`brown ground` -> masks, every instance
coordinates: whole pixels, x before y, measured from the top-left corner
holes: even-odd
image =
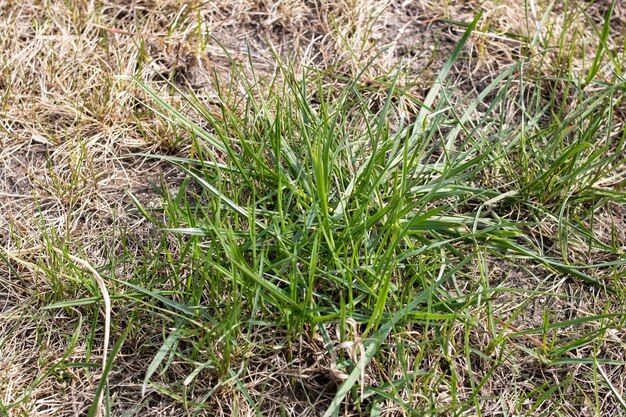
[[[149,0],[85,2],[77,1],[0,1],[0,250],[3,258],[46,241],[60,239],[69,247],[80,246],[92,264],[99,265],[118,248],[115,243],[121,229],[136,242],[155,232],[134,211],[124,191],[131,190],[146,203],[158,199],[148,184],[165,177],[175,184],[178,174],[166,165],[130,155],[134,152],[185,153],[185,146],[168,126],[136,103],[141,94],[130,78],[135,75],[156,88],[165,87],[160,76],[210,95],[214,71],[227,77],[230,64],[226,52],[245,62],[247,47],[256,72],[269,73],[275,69],[272,53],[296,58],[301,66],[315,65],[353,76],[370,60],[363,82],[383,83],[387,74],[402,63],[412,75],[401,82],[413,95],[424,96],[429,85],[464,30],[445,19],[470,22],[480,2],[390,1],[351,0],[332,2],[297,0],[246,0],[201,2],[168,0]],[[37,252],[25,262],[0,262],[0,406],[25,395],[23,404],[8,415],[82,415],[91,403],[98,376],[80,369],[74,378],[44,374],[49,365],[62,357],[70,341],[63,336],[93,327],[87,316],[81,326],[58,311],[41,313],[37,294],[58,291],[39,268],[57,268],[64,281],[61,262]],[[492,76],[513,63],[519,53],[519,42],[496,33],[535,34],[525,24],[523,1],[481,1],[485,14],[479,31],[473,35],[455,72],[464,91],[478,88]],[[579,311],[603,312],[597,297],[588,297],[588,288],[569,281],[547,288],[545,272],[531,273],[520,266],[512,272],[494,260],[492,286],[505,281],[507,286],[560,293],[565,298],[529,299],[511,324],[521,329],[540,325],[547,305],[562,318],[575,317]],[[122,351],[119,364],[125,364],[111,376],[111,390],[117,400],[116,416],[138,403],[144,371],[155,350],[140,348],[160,344],[162,335],[139,331],[132,336],[138,351]],[[538,375],[545,371],[530,357],[527,362],[502,368],[483,394],[506,397],[512,379],[522,385],[526,379],[559,380],[559,374]],[[323,377],[319,346],[303,346],[312,355],[305,367],[311,368],[309,392],[318,393],[321,405],[334,395]],[[184,415],[178,404],[165,395],[143,398],[135,415]],[[209,415],[230,415],[233,401],[238,401],[241,414],[251,413],[243,399],[217,398]],[[291,398],[291,415],[316,415],[298,402],[302,395],[292,386],[285,395]],[[498,297],[497,309],[502,317],[512,317],[508,306],[519,306],[521,301],[506,293]],[[615,33],[624,34],[626,8],[618,1],[613,24]],[[626,386],[623,367],[606,367],[616,388]],[[595,2],[587,12],[600,23],[607,2]],[[573,402],[568,415],[593,415],[593,411]],[[549,17],[557,33],[563,10],[557,5]],[[85,362],[86,346],[78,346],[68,360]],[[499,415],[500,398],[484,409],[485,415]],[[606,412],[620,412],[608,394]],[[289,383],[279,379],[274,388],[279,393]],[[606,336],[613,341],[626,338],[623,332]],[[259,372],[268,353],[259,351]],[[80,282],[73,282],[76,293],[84,294]],[[30,393],[27,389],[39,378],[44,378]],[[570,372],[585,374],[590,370],[580,367]],[[255,382],[250,380],[249,392],[255,393]],[[278,363],[286,369],[295,364]],[[533,343],[522,337],[518,343]]]

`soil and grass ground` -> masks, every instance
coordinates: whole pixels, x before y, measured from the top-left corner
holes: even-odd
[[[626,415],[626,253],[625,78],[626,9],[621,2],[467,1],[461,2],[401,1],[89,1],[0,2],[0,416],[230,416],[617,416]]]

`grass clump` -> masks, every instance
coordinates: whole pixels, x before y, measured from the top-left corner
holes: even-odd
[[[166,120],[192,134],[189,157],[156,156],[176,166],[186,176],[174,192],[162,188],[163,208],[151,211],[134,198],[139,211],[169,235],[154,247],[147,269],[162,271],[129,286],[151,297],[150,305],[170,323],[165,341],[148,369],[144,383],[190,403],[191,408],[204,409],[208,398],[229,387],[239,391],[247,407],[259,414],[275,408],[276,394],[267,380],[289,368],[291,392],[279,407],[296,404],[326,408],[328,417],[339,411],[377,415],[383,408],[403,414],[457,414],[480,409],[491,399],[483,387],[517,355],[527,355],[539,366],[557,367],[565,364],[623,366],[623,359],[571,357],[571,351],[599,342],[598,334],[623,325],[623,314],[583,315],[566,321],[546,315],[543,325],[521,330],[512,325],[527,301],[500,313],[492,303],[500,294],[521,290],[491,284],[489,268],[496,262],[505,265],[527,264],[543,271],[543,284],[569,277],[591,285],[596,294],[623,300],[623,249],[594,235],[593,214],[612,203],[625,201],[623,190],[603,187],[623,161],[624,134],[615,129],[612,113],[621,102],[619,83],[590,93],[571,84],[577,106],[563,113],[552,96],[526,82],[523,61],[510,67],[479,92],[460,96],[446,80],[476,21],[449,58],[424,101],[412,99],[420,114],[406,114],[395,103],[410,96],[400,87],[398,75],[388,82],[384,102],[376,106],[359,80],[333,85],[332,74],[281,66],[275,78],[259,78],[235,71],[230,84],[218,86],[219,106],[211,110],[193,92],[183,94],[199,117],[195,121],[171,106],[147,85],[140,83]],[[533,412],[558,394],[586,395],[570,378],[555,387],[539,386],[516,393],[516,410]],[[170,367],[175,359],[188,365],[183,385],[155,383],[152,377]],[[219,383],[205,395],[192,394],[198,375],[208,372]],[[263,362],[264,388],[252,394],[243,382]],[[599,323],[593,332],[553,338],[555,330],[573,329],[589,323]],[[536,296],[553,296],[552,283],[528,290]],[[282,371],[267,363],[278,355],[286,362]],[[488,335],[484,344],[472,340],[480,333]],[[302,351],[319,359],[307,364]],[[547,409],[560,411],[558,398]]]

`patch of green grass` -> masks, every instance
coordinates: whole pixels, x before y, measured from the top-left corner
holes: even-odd
[[[500,292],[518,290],[490,286],[488,259],[510,264],[529,261],[556,282],[566,277],[592,285],[590,290],[623,303],[624,249],[593,233],[593,214],[613,203],[623,204],[626,196],[620,188],[604,186],[623,164],[624,136],[613,119],[615,108],[623,104],[621,83],[605,86],[590,93],[571,82],[564,91],[549,90],[526,80],[524,61],[512,66],[481,91],[459,96],[448,76],[473,28],[472,24],[436,80],[417,117],[410,121],[393,105],[399,96],[407,97],[395,78],[388,85],[384,105],[375,107],[357,81],[333,85],[333,74],[282,66],[275,78],[249,78],[235,71],[230,85],[218,85],[220,108],[209,110],[193,92],[183,93],[196,114],[193,119],[172,107],[149,86],[140,83],[161,116],[192,135],[190,157],[159,156],[187,175],[175,192],[163,190],[164,207],[152,211],[134,199],[139,211],[168,234],[151,251],[144,276],[125,284],[170,325],[163,345],[147,370],[145,383],[200,410],[204,403],[186,398],[200,373],[210,369],[216,379],[239,393],[258,415],[267,407],[263,393],[253,397],[244,383],[251,358],[274,346],[292,360],[302,340],[323,340],[322,356],[331,357],[339,342],[350,341],[363,348],[337,362],[337,389],[326,393],[326,416],[335,415],[342,408],[378,416],[382,405],[396,407],[407,415],[479,412],[485,401],[498,401],[482,394],[500,369],[527,357],[538,366],[557,368],[571,363],[595,369],[602,360],[609,366],[624,366],[623,360],[575,354],[601,341],[606,330],[623,327],[624,313],[591,314],[570,320],[553,319],[557,313],[546,311],[543,326],[520,330],[510,325],[517,315],[498,317],[493,301]],[[584,394],[570,377],[555,385],[519,386],[517,412],[562,412],[564,392]],[[152,380],[159,371],[162,376],[174,360],[186,362],[190,370],[182,386]],[[486,330],[489,342],[482,346],[472,339]],[[562,109],[562,96],[572,97],[568,112]],[[597,392],[611,387],[598,379]],[[348,324],[352,318],[359,324],[355,333]],[[303,384],[299,375],[293,375],[292,384]],[[552,296],[551,291],[541,290],[535,296]]]

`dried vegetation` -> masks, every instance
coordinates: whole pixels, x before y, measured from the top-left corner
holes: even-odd
[[[219,112],[216,87],[231,81],[235,63],[243,68],[238,76],[278,78],[277,59],[293,62],[296,74],[311,66],[326,70],[323,83],[330,92],[357,77],[370,106],[383,106],[395,70],[403,70],[396,84],[405,92],[396,99],[398,122],[416,119],[416,100],[423,100],[441,68],[478,10],[485,12],[451,72],[452,103],[482,89],[522,57],[529,57],[527,75],[564,103],[571,99],[564,74],[589,72],[609,5],[605,1],[564,5],[530,1],[370,1],[243,0],[202,2],[165,0],[44,2],[0,0],[0,313],[0,414],[13,416],[84,415],[93,402],[101,370],[87,365],[62,367],[57,364],[98,364],[102,358],[103,319],[97,287],[89,273],[55,248],[106,269],[110,264],[118,278],[139,273],[149,265],[145,257],[162,237],[160,231],[138,212],[126,192],[130,191],[147,207],[159,207],[164,198],[149,184],[165,184],[175,192],[185,176],[166,162],[136,155],[142,153],[188,156],[192,149],[188,133],[153,113],[144,91],[132,80],[134,76],[158,91],[183,112],[190,106],[173,87],[196,92],[211,111]],[[469,329],[461,321],[443,330],[450,345],[425,349],[424,338],[435,331],[427,328],[422,335],[413,325],[394,333],[381,349],[388,349],[387,363],[373,361],[364,373],[364,384],[374,386],[404,376],[387,374],[388,369],[413,368],[408,361],[420,361],[425,374],[412,385],[431,392],[430,398],[414,398],[406,390],[393,393],[412,407],[438,416],[437,406],[451,415],[624,415],[619,396],[625,388],[624,269],[610,278],[620,289],[616,295],[529,263],[513,264],[493,255],[470,265],[457,291],[475,291],[477,281],[489,288],[498,288],[489,307],[469,305],[465,313]],[[330,355],[321,337],[292,337],[261,327],[243,350],[230,353],[247,365],[227,380],[203,370],[190,393],[182,383],[198,365],[172,357],[166,372],[153,374],[155,384],[142,394],[144,375],[169,332],[170,322],[156,313],[131,308],[117,294],[136,291],[111,281],[113,340],[132,326],[108,376],[111,415],[322,415],[337,391],[338,382],[330,370]],[[622,252],[591,251],[589,242],[571,241],[567,254],[572,261],[603,262],[623,257],[626,244],[624,200],[597,207],[596,215],[587,219],[588,201],[576,208],[600,241]],[[549,366],[537,355],[525,354],[565,340],[581,344],[563,352],[573,358],[605,358],[603,365],[573,361]],[[606,48],[624,60],[626,6],[615,1]],[[549,251],[564,252],[557,223],[531,226],[527,234]],[[597,186],[608,191],[623,190],[625,168],[619,166]],[[380,415],[411,415],[400,401],[381,402]],[[523,331],[551,323],[571,323],[549,329],[543,341]],[[615,78],[605,58],[596,78],[610,82]],[[80,298],[87,302],[66,308],[45,309],[50,304]],[[453,393],[444,381],[453,372],[461,389]],[[623,130],[624,112],[616,107],[615,131]],[[445,407],[464,400],[469,404],[457,414]],[[342,415],[361,415],[366,410],[346,405]],[[501,174],[496,166],[484,178],[497,184]],[[130,260],[121,266],[110,263],[115,256]],[[511,85],[510,96],[520,97],[519,85]],[[471,356],[455,355],[471,344]],[[602,315],[607,320],[573,321]],[[509,119],[519,117],[511,105]],[[185,245],[173,239],[171,248]],[[402,345],[402,355],[391,349]],[[586,91],[601,88],[593,83]],[[204,408],[193,408],[205,399]]]

